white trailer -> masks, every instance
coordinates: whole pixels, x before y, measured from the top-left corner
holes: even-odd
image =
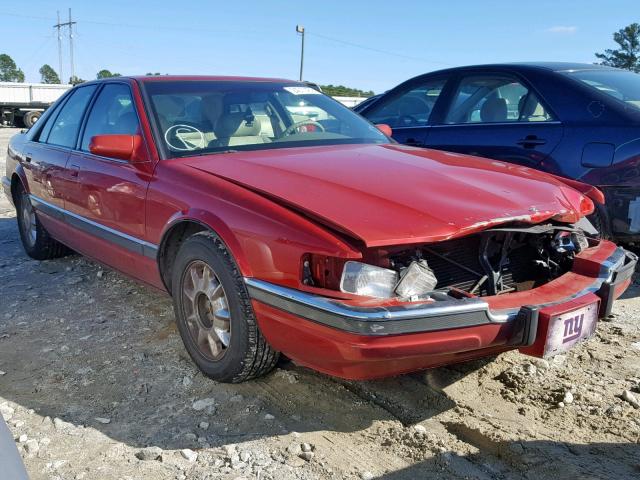
[[[13,126],[21,121],[23,125],[29,128],[39,119],[43,112],[63,94],[73,86],[71,85],[23,83],[0,82],[0,125]]]

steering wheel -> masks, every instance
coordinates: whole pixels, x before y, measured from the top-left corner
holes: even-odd
[[[319,128],[322,132],[326,131],[323,125],[316,121],[308,119],[303,121],[297,122],[291,125],[285,129],[282,135],[287,136],[293,134],[296,129],[302,126],[307,125],[313,125]]]
[[[186,124],[180,124],[172,126],[165,131],[164,136],[166,143],[173,149],[179,151],[192,151],[198,149],[202,149],[207,147],[205,139],[204,133],[195,126]],[[179,134],[194,133],[198,135],[197,143],[185,140],[179,136]]]

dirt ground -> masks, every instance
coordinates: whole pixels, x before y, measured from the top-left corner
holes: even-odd
[[[41,262],[29,259],[21,249],[13,209],[3,196],[0,205],[0,410],[12,431],[32,479],[342,479],[502,478],[607,479],[640,478],[640,404],[633,405],[633,398],[640,399],[640,284],[638,280],[617,304],[612,317],[600,323],[596,336],[567,354],[546,362],[510,352],[496,358],[375,382],[349,382],[333,379],[287,363],[262,379],[239,385],[218,384],[203,377],[189,360],[174,325],[170,299],[79,256]],[[0,129],[0,172],[4,172],[5,144],[16,129]]]

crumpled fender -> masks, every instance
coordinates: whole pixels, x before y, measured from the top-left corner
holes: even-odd
[[[595,186],[575,180],[548,173],[549,175],[571,187],[578,191],[593,201],[598,204],[605,205],[605,197],[603,192]]]

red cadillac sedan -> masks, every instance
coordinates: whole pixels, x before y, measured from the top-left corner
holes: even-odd
[[[629,286],[637,257],[608,241],[599,239],[586,217],[604,197],[596,188],[500,161],[399,145],[367,121],[311,87],[294,81],[252,78],[166,76],[111,79],[81,84],[64,95],[32,129],[11,138],[3,187],[16,208],[21,239],[28,255],[41,261],[76,251],[172,295],[178,328],[189,354],[204,373],[217,381],[240,382],[272,370],[281,352],[301,364],[342,378],[363,379],[388,376],[517,349],[536,356],[551,356],[593,335],[598,319],[609,314],[614,300]]]

